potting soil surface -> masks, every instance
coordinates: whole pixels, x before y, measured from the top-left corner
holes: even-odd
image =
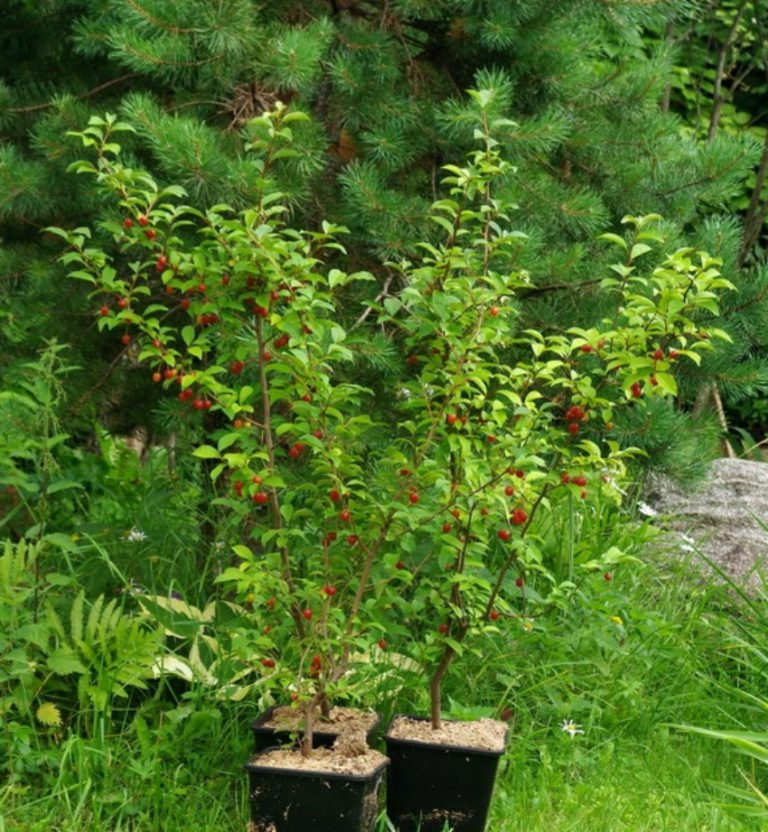
[[[378,716],[373,712],[341,707],[335,707],[331,709],[328,719],[317,714],[313,722],[313,730],[328,733],[338,733],[349,731],[360,731],[367,732],[376,723]],[[302,709],[283,706],[274,709],[269,720],[262,723],[260,727],[291,731],[301,731],[303,726],[303,713]]]
[[[433,730],[430,720],[419,720],[406,717],[396,717],[387,733],[392,738],[424,743],[432,745],[443,745],[474,749],[485,751],[500,752],[504,750],[508,725],[504,722],[488,719],[482,719],[471,721],[443,721],[441,729]]]
[[[318,772],[359,776],[365,776],[370,774],[383,763],[387,761],[386,756],[374,750],[368,750],[365,754],[349,757],[334,749],[318,748],[313,750],[309,757],[303,757],[299,751],[287,749],[275,750],[256,756],[251,759],[252,764],[271,768]]]

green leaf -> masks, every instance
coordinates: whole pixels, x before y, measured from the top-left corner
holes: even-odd
[[[58,675],[83,674],[87,673],[87,669],[82,663],[75,652],[69,648],[62,647],[55,650],[48,656],[47,663],[48,668],[54,673]]]
[[[220,458],[219,452],[211,446],[207,445],[197,447],[193,452],[193,456],[203,459],[216,459]]]

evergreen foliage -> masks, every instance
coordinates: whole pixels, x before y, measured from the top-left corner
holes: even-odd
[[[264,185],[285,193],[300,222],[311,224],[323,216],[349,227],[349,267],[372,270],[381,283],[364,296],[350,292],[347,309],[352,322],[397,276],[385,263],[414,256],[414,241],[435,232],[425,221],[443,163],[462,158],[472,145],[479,118],[464,90],[472,87],[494,91],[490,117],[506,120],[500,139],[517,173],[501,185],[499,196],[518,205],[515,225],[529,235],[512,265],[530,272],[532,284],[520,314],[543,331],[563,324],[586,325],[614,312],[594,279],[613,254],[595,236],[618,228],[622,215],[657,212],[665,216],[669,243],[696,245],[725,258],[727,276],[739,286],[725,323],[734,345],[705,362],[703,373],[733,403],[762,390],[766,379],[762,321],[767,317],[760,264],[739,277],[744,229],[721,215],[738,203],[760,163],[759,137],[753,132],[724,128],[708,141],[691,125],[691,112],[681,106],[680,60],[695,60],[706,70],[702,42],[727,44],[729,27],[713,23],[699,0],[568,0],[554,4],[546,0],[400,0],[382,5],[364,0],[279,0],[265,4],[244,0],[213,4],[200,0],[48,0],[43,4],[13,0],[0,35],[0,256],[3,340],[24,357],[40,346],[40,334],[76,344],[83,371],[73,383],[76,403],[95,384],[117,412],[133,408],[123,393],[135,368],[112,339],[96,331],[92,309],[81,292],[63,284],[61,271],[52,264],[53,241],[39,233],[47,225],[71,227],[110,217],[66,170],[78,151],[65,131],[83,128],[90,113],[115,110],[138,127],[126,157],[149,167],[161,182],[181,184],[198,208],[222,202],[242,209]],[[296,125],[294,150],[263,171],[245,158],[246,143],[261,140],[248,121],[280,100],[314,114],[311,125]],[[367,371],[402,372],[403,358],[383,343]],[[104,414],[97,397],[89,397],[68,415],[85,426]],[[683,404],[694,402],[702,377],[682,379]],[[735,67],[746,50],[755,66],[761,58],[754,35],[735,57]],[[360,337],[377,339],[374,312],[361,324]],[[701,82],[695,91],[698,111],[714,93]],[[739,14],[736,0],[720,0],[725,16]],[[6,348],[2,362],[7,370],[14,359]],[[744,13],[738,26],[749,28],[750,14]]]

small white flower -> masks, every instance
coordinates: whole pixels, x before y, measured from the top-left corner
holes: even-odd
[[[399,397],[403,399],[409,399],[413,396],[412,395],[411,391],[407,388],[401,388],[399,391]]]
[[[645,516],[651,517],[657,516],[658,512],[649,505],[643,502],[638,502],[638,511]]]
[[[681,542],[680,549],[685,552],[696,552],[696,541],[691,537],[683,532],[680,537]]]
[[[226,545],[224,541],[216,541],[214,545],[216,550],[220,551],[224,549]]]
[[[573,738],[578,734],[584,734],[584,732],[579,725],[570,719],[564,719],[561,725],[561,729],[563,732],[568,733],[571,738]]]
[[[139,542],[143,541],[147,539],[147,535],[136,527],[132,527],[124,536],[126,541],[131,542]]]

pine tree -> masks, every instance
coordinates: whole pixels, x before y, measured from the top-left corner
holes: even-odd
[[[741,226],[723,213],[760,161],[760,143],[743,131],[720,131],[707,142],[687,127],[679,107],[667,106],[680,52],[673,35],[700,21],[704,4],[695,0],[516,0],[397,0],[384,4],[362,0],[228,0],[224,2],[157,0],[14,0],[0,36],[0,271],[3,275],[5,359],[34,348],[41,332],[75,343],[82,371],[75,411],[90,418],[97,400],[86,389],[97,384],[128,427],[131,401],[149,395],[142,371],[120,359],[120,346],[95,333],[93,309],[78,286],[66,284],[52,258],[58,244],[39,232],[47,225],[80,225],[104,211],[67,167],[81,152],[65,131],[82,128],[90,113],[114,110],[138,129],[128,148],[129,158],[150,167],[160,181],[183,185],[194,205],[248,205],[262,185],[288,193],[296,222],[312,225],[325,218],[347,225],[350,265],[374,271],[381,283],[368,296],[348,298],[351,321],[399,278],[387,263],[411,256],[416,242],[436,232],[426,222],[427,207],[439,191],[443,163],[458,163],[474,145],[479,113],[466,89],[483,89],[491,96],[498,140],[517,169],[497,195],[518,205],[511,224],[526,234],[514,265],[529,270],[532,286],[521,300],[521,321],[540,329],[590,325],[611,312],[597,284],[617,255],[598,235],[618,231],[623,214],[661,213],[668,245],[699,245],[724,258],[726,275],[741,287],[726,325],[735,342],[707,363],[700,376],[682,379],[682,405],[690,405],[713,380],[734,402],[761,389],[768,379],[760,338],[766,275],[739,270]],[[312,114],[313,122],[296,129],[295,153],[263,171],[244,152],[249,141],[259,140],[248,120],[280,100]],[[375,312],[362,321],[358,371],[367,377],[403,372],[403,357],[386,338],[365,328],[375,321]],[[634,443],[680,461],[668,438],[680,435],[681,414],[659,408],[652,432],[633,433]],[[702,453],[688,443],[688,457]]]

